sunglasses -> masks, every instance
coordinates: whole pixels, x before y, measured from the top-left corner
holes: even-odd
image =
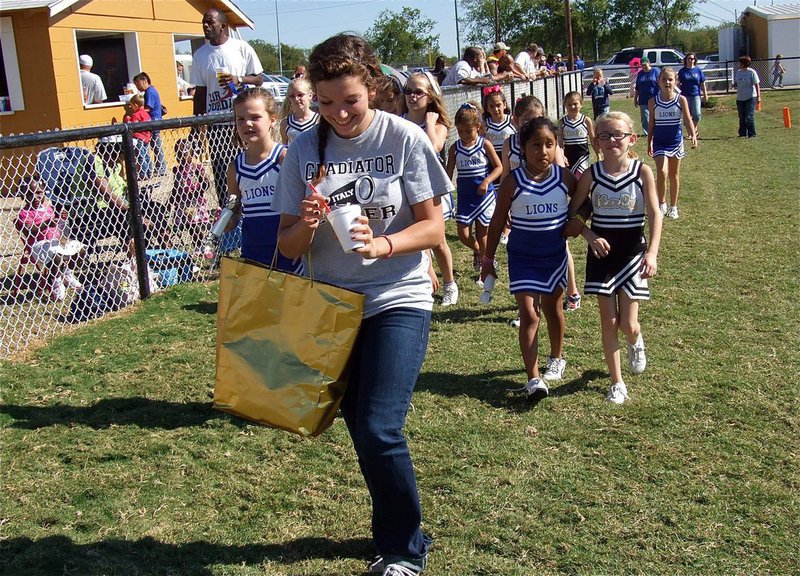
[[[424,96],[427,96],[427,92],[423,90],[419,89],[415,89],[403,88],[403,92],[405,95],[414,96],[420,98]]]
[[[606,141],[612,139],[619,141],[632,135],[632,133],[628,132],[616,131],[612,133],[610,132],[599,132],[596,137],[600,140]]]

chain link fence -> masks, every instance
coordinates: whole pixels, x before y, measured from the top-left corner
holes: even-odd
[[[238,148],[230,115],[180,118],[137,124],[134,132],[128,123],[42,133],[0,137],[0,351],[4,356],[25,349],[30,343],[60,334],[74,325],[84,323],[124,307],[176,283],[215,278],[215,260],[204,258],[204,244],[219,207],[227,198],[226,171]],[[506,83],[500,85],[511,108],[519,97],[532,93],[543,102],[548,117],[554,120],[560,115],[563,96],[571,90],[580,90],[580,74],[575,72],[528,82]],[[452,117],[464,101],[481,101],[481,87],[456,87],[444,89],[444,101]],[[235,254],[242,240],[239,229],[223,236],[218,252]],[[454,127],[448,138],[447,147],[458,137]]]
[[[5,355],[24,349],[29,343],[61,333],[73,325],[83,323],[126,306],[156,291],[184,281],[213,278],[216,259],[205,259],[203,247],[221,201],[226,197],[225,171],[237,149],[230,115],[174,119],[138,124],[135,133],[125,124],[4,137],[0,137],[0,303],[0,353]],[[237,251],[241,237],[235,230],[224,236],[218,251],[228,253]]]

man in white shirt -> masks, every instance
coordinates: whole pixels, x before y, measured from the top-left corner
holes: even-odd
[[[462,60],[457,62],[448,72],[441,86],[472,85],[476,85],[489,84],[492,80],[490,75],[483,76],[479,71],[482,65],[481,59],[483,53],[481,49],[477,47],[469,47],[465,49]]]
[[[213,7],[205,12],[202,22],[204,36],[208,41],[194,53],[190,79],[195,88],[193,99],[193,110],[195,115],[232,112],[232,104],[237,92],[248,87],[245,85],[260,86],[263,82],[262,67],[257,55],[250,45],[243,41],[229,37],[228,23],[225,14]],[[207,132],[217,195],[221,207],[227,202],[227,168],[237,152],[234,144],[233,123],[211,124]]]
[[[538,45],[534,43],[531,43],[522,51],[516,57],[515,62],[520,66],[527,76],[533,78],[537,76],[538,67],[534,59],[539,49]]]
[[[93,65],[93,59],[88,55],[84,54],[79,56],[81,86],[82,84],[83,101],[85,105],[96,104],[101,103],[107,99],[106,91],[101,79],[99,76],[90,72]]]

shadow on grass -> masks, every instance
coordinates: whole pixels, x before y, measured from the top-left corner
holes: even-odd
[[[370,539],[358,538],[339,541],[323,538],[308,537],[275,544],[226,545],[213,542],[197,541],[178,544],[166,543],[147,537],[135,541],[112,539],[79,545],[66,536],[53,536],[36,540],[24,537],[7,539],[0,543],[0,574],[23,574],[30,576],[61,574],[79,574],[83,576],[116,575],[150,575],[179,574],[183,576],[205,576],[217,573],[224,566],[258,565],[270,561],[286,564],[312,559],[368,558],[372,551]],[[329,570],[318,575],[333,574]]]
[[[479,400],[497,408],[505,409],[512,412],[524,412],[534,406],[527,402],[523,392],[513,392],[524,386],[525,371],[521,368],[514,370],[506,370],[465,375],[437,372],[423,372],[416,383],[415,392],[424,391],[449,397],[468,396]],[[589,383],[596,379],[608,377],[607,373],[599,370],[587,370],[582,373],[580,377],[550,388],[549,397],[560,397],[585,391],[590,389]]]
[[[134,425],[144,428],[174,429],[201,425],[208,421],[218,419],[229,419],[233,422],[240,421],[211,408],[211,402],[171,402],[140,397],[103,399],[90,406],[57,405],[51,406],[24,406],[7,404],[0,406],[0,414],[10,416],[15,421],[9,427],[23,429],[34,429],[59,425],[82,425],[97,429],[104,429],[114,425]]]
[[[435,329],[435,323],[458,323],[472,321],[479,321],[491,323],[509,323],[516,316],[517,310],[516,306],[507,306],[500,309],[492,308],[476,307],[467,308],[446,308],[435,310],[432,314],[432,318],[431,330]]]
[[[193,311],[202,314],[207,314],[216,315],[218,308],[218,302],[204,301],[199,302],[185,305],[183,309],[187,311]]]

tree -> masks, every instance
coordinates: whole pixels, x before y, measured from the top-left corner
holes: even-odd
[[[657,37],[660,36],[664,45],[670,44],[671,39],[671,35],[674,29],[681,25],[690,26],[696,23],[697,19],[697,14],[693,12],[694,0],[654,0],[653,4],[654,22],[654,31]]]
[[[404,7],[400,12],[394,12],[387,10],[382,11],[371,28],[366,32],[365,37],[375,50],[383,62],[395,65],[405,64],[412,65],[429,65],[430,56],[439,53],[439,36],[428,33],[436,26],[433,20],[422,18],[421,10]]]
[[[274,72],[278,72],[279,64],[278,54],[276,46],[261,39],[255,39],[247,41],[256,53],[265,71]],[[303,49],[293,46],[291,46],[281,43],[281,57],[283,65],[283,71],[293,71],[296,66],[307,62],[308,50]]]

